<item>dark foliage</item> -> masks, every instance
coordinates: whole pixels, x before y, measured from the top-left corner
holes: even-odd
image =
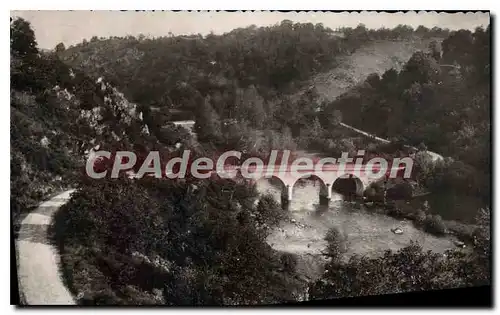
[[[421,247],[417,244],[413,244],[394,253],[388,250],[382,257],[373,258],[354,256],[350,258],[348,262],[341,262],[337,259],[333,259],[326,265],[323,277],[311,285],[309,290],[311,299],[328,299],[346,297],[398,293],[412,291],[429,290],[486,285],[490,283],[489,261],[482,256],[483,250],[482,246],[476,246],[473,253],[469,254],[459,251],[448,251],[445,255],[429,252],[423,252]]]
[[[324,117],[341,109],[344,122],[361,128],[379,136],[392,139],[424,149],[429,149],[452,158],[432,166],[425,161],[424,152],[418,156],[420,183],[436,194],[452,196],[473,196],[480,201],[479,206],[489,206],[490,200],[490,88],[490,26],[486,30],[479,28],[474,32],[461,30],[450,34],[442,43],[442,53],[436,53],[436,44],[431,45],[430,52],[416,52],[399,73],[393,69],[387,71],[380,77],[376,74],[369,76],[364,83],[340,97],[325,108]]]
[[[254,190],[244,186],[232,186],[232,199],[227,198],[224,183],[201,181],[186,183],[152,180],[131,181],[123,179],[114,181],[94,182],[83,185],[69,203],[57,214],[55,222],[55,235],[63,254],[64,264],[75,275],[81,274],[84,268],[94,268],[99,277],[89,283],[87,279],[73,280],[73,288],[77,293],[94,295],[93,303],[100,303],[101,296],[95,292],[103,284],[99,278],[108,279],[105,286],[109,292],[122,292],[126,286],[133,286],[151,295],[154,289],[163,290],[163,300],[176,305],[255,303],[271,303],[292,300],[294,259],[281,259],[265,242],[266,230],[257,227],[263,224],[273,225],[273,217],[266,218],[261,214],[283,211],[275,202],[261,201],[257,206],[253,206],[256,195]],[[93,252],[81,262],[75,261],[74,248],[91,248]],[[114,298],[112,303],[140,304],[136,295],[127,294],[127,296]],[[279,271],[282,265],[292,276],[287,276]]]

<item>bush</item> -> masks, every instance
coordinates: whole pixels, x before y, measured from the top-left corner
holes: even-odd
[[[414,220],[417,225],[423,225],[425,220],[426,220],[427,215],[426,214],[424,211],[419,209],[419,210],[416,211],[414,215]]]
[[[295,271],[297,264],[297,256],[291,253],[285,253],[281,255],[280,260],[280,261],[283,266],[284,270],[289,273],[293,273]]]
[[[328,243],[326,248],[325,255],[336,261],[340,260],[341,256],[346,250],[346,240],[347,240],[346,236],[342,235],[338,229],[333,227],[328,230],[325,239]]]
[[[366,201],[371,202],[384,202],[384,193],[383,188],[379,188],[378,186],[372,184],[366,189],[364,193],[364,197],[366,197]]]
[[[78,299],[78,304],[88,306],[93,305],[124,305],[123,301],[109,288],[108,289],[104,289],[100,291],[91,293],[85,294],[82,298]]]
[[[259,224],[268,226],[269,227],[273,227],[277,225],[283,219],[285,215],[285,211],[281,207],[279,203],[275,201],[272,195],[264,195],[259,201],[256,208],[256,215],[255,219]]]
[[[397,219],[401,219],[404,218],[404,214],[402,210],[398,207],[396,207],[388,209],[387,214],[387,215]]]
[[[408,183],[400,183],[391,188],[387,190],[387,198],[395,200],[407,200],[412,198],[413,194],[413,190],[412,186]]]
[[[474,237],[474,233],[477,228],[477,226],[475,225],[467,224],[456,221],[451,220],[445,222],[446,227],[447,231],[454,234],[459,240],[468,243],[473,243]]]
[[[435,235],[439,235],[437,236],[444,235],[446,232],[446,227],[440,215],[427,215],[423,223],[424,225],[424,230],[429,233]]]
[[[400,201],[391,201],[386,204],[386,207],[387,215],[398,219],[407,218],[411,218],[411,213],[413,209],[404,202]]]
[[[344,297],[389,294],[413,291],[434,290],[486,284],[489,277],[487,270],[487,260],[481,261],[460,251],[449,251],[444,255],[430,251],[424,252],[421,246],[413,242],[410,245],[395,252],[387,251],[381,256],[375,258],[353,255],[348,262],[329,262],[325,267],[325,272],[322,278],[310,284],[310,298],[315,299],[328,299]]]

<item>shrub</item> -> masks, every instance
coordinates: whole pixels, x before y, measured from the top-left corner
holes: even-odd
[[[426,214],[422,209],[421,211],[420,209],[416,211],[414,215],[414,220],[417,225],[423,225],[426,218]]]
[[[413,195],[413,190],[412,186],[408,183],[400,183],[391,188],[387,190],[387,198],[397,200],[402,200],[400,199],[406,200],[411,199]]]
[[[381,188],[381,184],[377,183],[374,183],[367,188],[364,193],[364,197],[366,197],[366,200],[370,202],[370,201],[377,202],[383,202],[384,200],[384,191],[382,186]]]
[[[329,262],[325,267],[325,272],[321,279],[310,284],[310,298],[315,299],[328,299],[353,296],[376,295],[426,290],[432,290],[462,287],[468,285],[484,285],[490,274],[483,268],[487,266],[487,261],[481,262],[476,259],[471,262],[471,257],[460,251],[448,251],[445,256],[431,251],[424,252],[421,246],[412,242],[410,245],[395,252],[387,251],[379,257],[373,258],[355,255],[347,262]]]
[[[444,235],[446,231],[446,227],[440,215],[427,215],[423,223],[424,225],[424,230],[429,233],[431,234],[441,236],[439,235]]]
[[[103,290],[86,294],[78,300],[78,305],[84,305],[88,306],[93,305],[124,305],[123,300],[118,297],[110,288]]]
[[[256,220],[259,224],[266,225],[270,227],[274,227],[284,218],[285,214],[284,210],[281,207],[274,199],[271,195],[264,195],[259,201],[256,208]]]
[[[477,226],[475,225],[467,224],[460,222],[452,220],[445,222],[446,228],[446,230],[453,234],[460,240],[467,243],[472,243],[474,238],[474,233],[477,228]]]
[[[285,253],[281,255],[280,260],[283,267],[286,272],[292,273],[295,271],[297,264],[297,256],[291,253]]]
[[[325,239],[328,243],[326,248],[325,255],[337,261],[340,260],[341,256],[346,250],[346,237],[340,233],[339,229],[333,227],[328,230]]]
[[[393,208],[395,209],[390,209],[387,213],[387,215],[397,219],[402,219],[403,217],[403,212],[398,208]]]

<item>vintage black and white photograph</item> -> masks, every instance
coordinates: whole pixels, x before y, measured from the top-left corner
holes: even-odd
[[[353,298],[378,300],[390,295],[394,303],[417,292],[428,294],[416,303],[451,304],[439,294],[454,294],[453,305],[481,303],[491,293],[492,125],[491,13],[485,11],[457,12],[415,11],[404,12],[232,11],[10,11],[10,203],[14,278],[11,295],[18,296],[18,305],[247,306],[341,304]]]

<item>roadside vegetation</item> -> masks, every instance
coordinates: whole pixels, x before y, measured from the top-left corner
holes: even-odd
[[[378,295],[427,290],[435,290],[486,285],[490,284],[490,230],[489,211],[480,211],[477,220],[478,226],[474,232],[474,249],[470,252],[464,252],[452,249],[444,254],[423,251],[421,246],[415,243],[396,252],[386,251],[382,257],[372,258],[361,256],[352,256],[347,263],[338,259],[342,254],[339,244],[343,241],[339,233],[331,231],[328,234],[328,251],[329,261],[325,267],[325,272],[322,278],[311,284],[309,288],[310,299],[328,299],[369,295]]]

